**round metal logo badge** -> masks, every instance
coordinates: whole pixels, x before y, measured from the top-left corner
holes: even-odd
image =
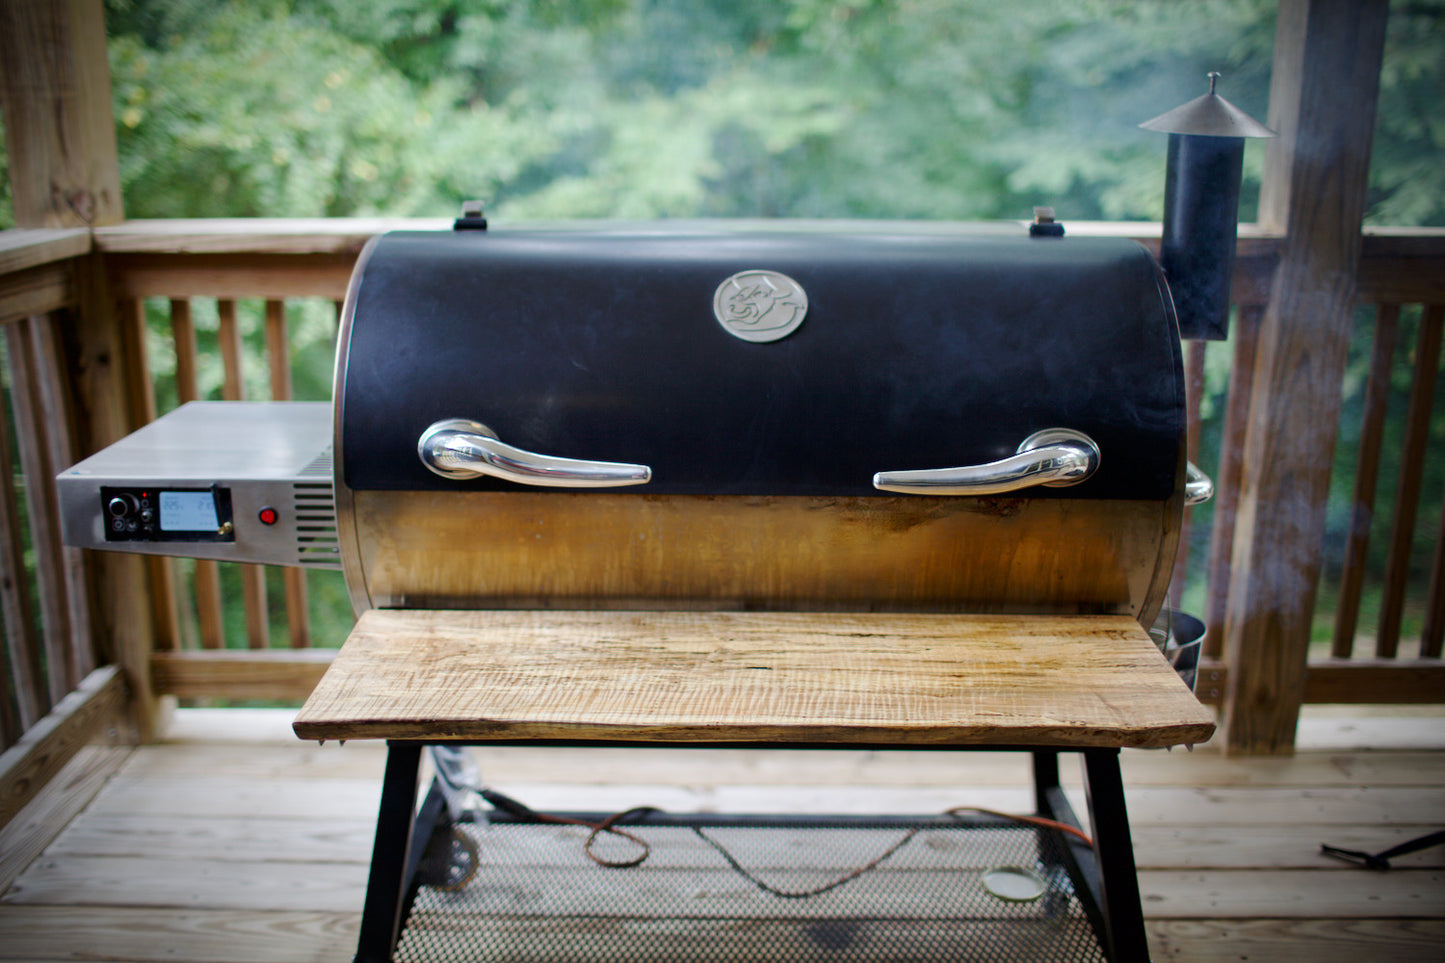
[[[800,326],[807,312],[808,300],[805,292],[794,280],[779,272],[767,270],[748,270],[732,275],[717,288],[713,301],[714,314],[724,329],[738,338],[752,342],[771,342],[785,337]]]

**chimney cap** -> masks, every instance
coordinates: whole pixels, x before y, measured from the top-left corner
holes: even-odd
[[[1210,92],[1139,125],[1143,129],[1175,134],[1244,138],[1274,137],[1276,132],[1257,121],[1216,93],[1215,86],[1221,75],[1217,72],[1210,72]]]

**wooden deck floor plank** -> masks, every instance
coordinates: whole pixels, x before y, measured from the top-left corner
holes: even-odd
[[[84,747],[0,832],[0,894],[4,893],[14,881],[66,827],[76,814],[83,810],[126,761],[129,748]]]
[[[1147,923],[1152,957],[1159,963],[1239,963],[1244,960],[1267,961],[1307,961],[1311,963],[1439,963],[1445,940],[1445,921],[1408,919],[1303,919],[1266,919],[1262,920],[1152,920]]]
[[[649,783],[662,781],[760,784],[800,782],[816,785],[964,786],[981,785],[1017,785],[1030,779],[1030,758],[1022,753],[853,751],[679,750],[478,747],[471,750],[483,772],[496,780],[547,781],[590,770],[609,781]],[[1445,785],[1445,753],[1313,753],[1281,758],[1225,757],[1215,752],[1125,750],[1121,762],[1126,786],[1205,786],[1238,787]],[[1079,784],[1079,766],[1072,755],[1061,756],[1061,774],[1066,784]],[[351,745],[336,752],[351,752]]]
[[[353,955],[360,917],[358,912],[253,911],[51,906],[0,907],[0,960],[86,960],[151,961],[162,959],[176,963],[347,963]]]
[[[219,861],[338,862],[366,862],[370,857],[375,828],[374,820],[355,819],[283,818],[132,813],[87,813],[76,819],[47,850],[49,856],[125,856]]]
[[[1126,799],[1131,825],[1257,825],[1262,824],[1335,826],[1431,824],[1440,820],[1445,812],[1445,787],[1408,787],[1376,789],[1372,787],[1302,789],[1288,788],[1131,788],[1126,786]]]
[[[606,781],[645,783],[669,781],[765,784],[793,780],[811,784],[854,785],[878,782],[889,785],[1016,785],[1029,778],[1027,755],[1010,753],[803,751],[691,750],[495,747],[472,748],[485,773],[500,781],[544,782],[591,769]],[[1445,749],[1445,720],[1431,717],[1388,719],[1346,717],[1302,722],[1300,738],[1320,747],[1285,757],[1226,757],[1207,746],[1193,751],[1124,750],[1122,763],[1126,785],[1259,786],[1326,785],[1445,785],[1445,752],[1393,751],[1343,751],[1332,747],[1331,735],[1346,743],[1380,734],[1386,746],[1388,732],[1410,730],[1414,743],[1428,740]],[[271,778],[301,773],[310,778],[362,778],[381,773],[385,748],[371,741],[321,745],[297,740],[290,728],[295,710],[191,710],[179,710],[164,743],[139,750],[128,769],[142,775],[208,774]],[[1077,769],[1067,761],[1062,770],[1065,781],[1078,784]]]
[[[46,851],[50,857],[82,856],[147,857],[204,861],[363,862],[369,859],[374,826],[370,820],[121,813],[86,813],[75,820]],[[1358,872],[1351,864],[1320,854],[1321,843],[1359,851],[1377,852],[1435,830],[1431,825],[1388,826],[1242,825],[1159,825],[1136,826],[1133,832],[1137,865],[1142,869],[1310,869]],[[1395,867],[1445,869],[1445,847],[1436,847],[1393,859]]]
[[[1030,780],[1030,758],[1022,753],[717,750],[550,747],[546,748],[475,747],[470,750],[485,777],[500,784],[520,782],[584,782],[579,774],[591,774],[598,784],[641,784],[664,783],[730,785],[806,784],[836,786],[1018,786]],[[1286,758],[1224,757],[1214,752],[1125,751],[1121,763],[1126,787],[1179,786],[1236,788],[1445,786],[1445,753],[1308,753]],[[319,747],[298,742],[288,746],[215,747],[187,744],[138,748],[124,770],[129,778],[190,778],[201,772],[207,777],[380,780],[385,760],[384,750],[372,743]],[[1077,761],[1065,754],[1060,771],[1066,785],[1080,785]]]
[[[1126,801],[1131,825],[1254,825],[1259,824],[1335,826],[1428,824],[1438,821],[1445,812],[1445,789],[1414,787],[1395,788],[1243,789],[1160,787],[1128,788]],[[980,806],[1010,810],[1032,806],[1029,790],[994,787],[922,788],[871,787],[850,792],[837,787],[785,786],[720,786],[703,796],[709,809],[725,812],[878,812],[937,813],[954,806]],[[598,786],[597,798],[616,799],[620,805],[603,809],[649,804],[648,787],[629,788],[615,795]],[[565,791],[559,784],[533,784],[517,787],[517,796],[530,804],[533,797],[560,801]],[[585,787],[572,795],[584,800],[595,790]],[[1082,817],[1082,794],[1074,794],[1073,804]]]
[[[199,773],[191,777],[116,779],[92,804],[91,811],[116,813],[141,812],[183,815],[205,814],[297,818],[375,819],[380,793],[380,779],[348,779],[312,780],[301,778],[251,779],[240,777],[212,777]]]
[[[1150,825],[1132,828],[1136,865],[1141,869],[1331,869],[1356,875],[1362,871],[1350,863],[1324,855],[1319,848],[1324,844],[1360,852],[1379,852],[1437,830],[1435,825],[1393,826],[1235,825],[1213,826]],[[1392,859],[1392,867],[1418,869],[1445,869],[1445,847],[1435,847]]]
[[[1125,787],[1178,785],[1241,788],[1253,786],[1279,788],[1297,787],[1420,786],[1445,786],[1445,753],[1397,752],[1312,752],[1283,757],[1225,756],[1215,751],[1176,752],[1126,751],[1120,758]]]
[[[170,960],[176,963],[349,961],[354,947],[385,752],[377,745],[313,746],[293,739],[288,710],[182,710],[168,741],[134,751],[88,803],[71,803],[67,826],[0,902],[0,960]],[[1303,750],[1290,758],[1234,758],[1207,748],[1194,752],[1125,751],[1122,765],[1155,963],[1222,963],[1242,958],[1337,963],[1438,961],[1445,946],[1445,846],[1398,859],[1391,873],[1371,873],[1318,855],[1320,842],[1373,852],[1445,825],[1445,751],[1350,751],[1339,746],[1383,734],[1382,746],[1440,743],[1439,718],[1341,719],[1301,726]],[[476,750],[488,782],[536,808],[614,810],[651,802],[676,811],[935,812],[960,803],[1012,810],[1031,809],[1028,756],[1010,753],[718,752],[503,747]],[[1064,759],[1065,783],[1078,787],[1078,766]],[[1082,792],[1070,796],[1082,815]]]
[[[214,863],[197,866],[196,861],[121,857],[44,858],[33,865],[0,902],[3,906],[125,906],[270,911],[348,912],[359,906],[367,875],[365,865],[333,863]],[[1445,871],[1400,869],[1383,874],[1329,870],[1140,870],[1139,881],[1146,914],[1155,919],[1445,917]],[[579,910],[590,881],[612,882],[601,876],[571,869],[550,886],[540,874],[531,911]],[[676,885],[669,873],[629,876],[628,885],[659,899]],[[725,868],[694,875],[715,880],[710,889],[749,895],[752,886]],[[474,891],[482,901],[491,888],[483,879]]]
[[[1145,916],[1156,919],[1255,919],[1266,918],[1353,919],[1376,918],[1445,918],[1445,872],[1434,870],[1392,870],[1386,873],[1363,871],[1348,874],[1321,870],[1243,870],[1175,871],[1140,871],[1139,880]]]
[[[779,812],[886,812],[935,813],[960,804],[1010,809],[1032,805],[1027,786],[961,786],[957,787],[789,785],[670,785],[603,782],[609,771],[596,769],[595,782],[488,782],[535,808],[611,811],[644,804],[675,811]],[[1127,801],[1133,824],[1214,824],[1419,825],[1438,821],[1445,812],[1445,786],[1244,787],[1129,786]],[[314,780],[296,777],[260,779],[199,774],[192,777],[117,778],[92,804],[96,812],[144,812],[310,818],[373,819],[379,797],[379,781],[366,779]]]
[[[251,779],[298,777],[314,780],[329,779],[381,779],[385,763],[385,747],[375,744],[318,747],[314,744],[295,741],[292,745],[269,746],[211,746],[191,744],[165,744],[140,747],[127,765],[126,774],[131,778],[182,777],[203,773],[208,776],[236,776]]]
[[[1390,750],[1405,751],[1445,749],[1445,706],[1433,705],[1392,707],[1388,714],[1379,713],[1378,707],[1360,706],[1307,706],[1302,707],[1296,742],[1296,753],[1311,753],[1320,751],[1369,753]]]
[[[293,708],[242,709],[222,708],[181,708],[174,712],[158,745],[165,746],[190,745],[213,749],[220,755],[225,748],[240,746],[296,746],[298,742],[291,725],[297,710]]]
[[[0,901],[1,906],[121,906],[251,910],[298,910],[345,913],[361,906],[368,866],[355,863],[207,862],[184,859],[79,856],[45,857],[35,862]]]

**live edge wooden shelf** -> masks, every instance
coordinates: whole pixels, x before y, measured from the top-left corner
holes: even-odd
[[[596,741],[861,744],[906,746],[1161,747],[1207,741],[1214,729],[1213,714],[1194,698],[1134,619],[1123,616],[1010,616],[806,613],[373,610],[365,613],[293,724],[299,738],[447,741],[564,740]]]
[[[389,750],[356,963],[422,959],[416,947],[459,938],[472,958],[511,958],[518,946],[489,943],[498,926],[522,926],[554,960],[553,926],[622,927],[606,939],[633,939],[626,916],[597,909],[553,922],[511,905],[481,920],[457,912],[466,900],[448,891],[417,910],[420,891],[435,892],[425,867],[436,852],[456,852],[455,833],[439,783],[418,806],[422,750],[426,745],[506,742],[723,746],[727,745],[971,749],[1012,748],[1032,751],[1038,815],[1056,823],[1078,825],[1059,782],[1058,752],[1077,752],[1082,759],[1093,843],[1065,842],[1049,850],[1040,837],[1038,858],[1066,873],[1092,936],[1080,958],[1125,963],[1147,962],[1148,953],[1118,760],[1123,747],[1161,747],[1207,741],[1214,729],[1211,712],[1198,703],[1135,620],[1122,616],[1081,616],[527,610],[511,611],[372,610],[364,614],[293,724],[298,737],[317,740],[388,739]],[[991,907],[984,914],[1009,942],[1058,923],[1052,916],[1011,922]],[[678,922],[678,947],[692,946],[709,926],[694,903]],[[956,921],[928,958],[954,958],[975,923]],[[704,958],[728,958],[734,947],[726,942],[702,952]],[[911,944],[883,958],[916,959]],[[492,893],[500,884],[490,878],[477,893]],[[950,876],[950,893],[968,889]],[[854,927],[852,919],[819,922]]]

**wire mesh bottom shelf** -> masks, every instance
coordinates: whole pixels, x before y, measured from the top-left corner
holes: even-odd
[[[587,857],[588,828],[521,822],[457,825],[449,859],[424,861],[419,885],[394,957],[400,963],[469,963],[473,961],[600,963],[711,961],[793,961],[800,963],[920,963],[933,960],[1010,961],[1067,960],[1102,961],[1106,958],[1064,865],[1063,845],[1056,831],[1017,824],[972,825],[931,817],[882,823],[768,821],[771,817],[735,817],[711,823],[704,816],[686,825],[637,822],[624,827],[649,847],[645,860],[629,868],[605,868]],[[637,842],[601,834],[592,849],[603,861],[626,862],[641,854]]]

